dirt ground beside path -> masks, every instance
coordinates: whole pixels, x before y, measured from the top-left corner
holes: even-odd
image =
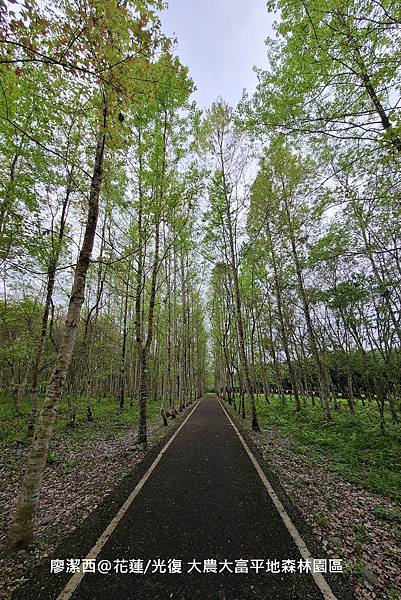
[[[17,491],[22,479],[25,460],[28,449],[22,445],[2,446],[0,453],[0,520],[1,524],[0,543],[0,599],[9,598],[13,590],[25,582],[33,570],[56,548],[59,543],[79,526],[83,521],[113,489],[147,454],[136,447],[136,432],[133,426],[131,431],[120,436],[108,435],[102,438],[90,439],[83,445],[70,445],[66,439],[52,441],[51,456],[63,457],[62,461],[50,462],[46,469],[37,524],[35,546],[29,551],[22,551],[12,557],[4,557],[3,553],[7,528],[13,513]],[[166,433],[166,429],[159,424],[150,426],[148,430],[149,442],[148,452]],[[169,429],[176,423],[182,421],[188,413],[189,407],[174,420],[169,421]]]
[[[161,452],[164,441],[134,469],[123,482],[115,487],[112,493],[82,524],[73,535],[63,541],[57,549],[57,558],[68,564],[68,558],[84,558],[124,503],[125,509],[94,555],[97,564],[111,564],[107,574],[95,569],[76,580],[73,594],[74,600],[111,600],[134,597],[139,600],[195,600],[277,600],[321,600],[323,580],[297,567],[301,554],[244,447],[215,396],[207,394],[196,406],[178,433]],[[32,573],[28,583],[14,594],[16,600],[37,600],[38,596],[51,600],[57,597],[71,577],[67,569],[50,575],[48,562]],[[312,538],[310,530],[285,497],[281,496],[282,503],[315,558],[325,558],[324,550]],[[351,600],[352,595],[345,577],[333,573],[323,576],[339,600]],[[181,564],[179,574],[156,568],[154,563],[167,565],[173,558]],[[116,569],[112,565],[139,563],[150,567],[140,572]],[[268,477],[268,469],[259,453],[255,449],[255,456]],[[125,501],[134,488],[140,490],[129,504]],[[193,572],[188,567],[196,561],[201,570]],[[215,563],[216,570],[201,569],[206,564]],[[294,564],[294,570],[284,568],[289,562]],[[240,572],[234,568],[237,563],[242,565]],[[232,568],[219,569],[228,563]]]
[[[318,458],[301,452],[298,445],[293,443],[292,438],[275,427],[264,428],[262,432],[253,432],[248,418],[243,421],[231,407],[230,413],[241,428],[245,427],[246,431],[276,475],[285,491],[318,537],[328,556],[343,557],[351,574],[355,596],[360,600],[401,600],[401,531],[395,524],[387,522],[377,517],[374,511],[375,507],[397,512],[397,505],[389,499],[343,480],[334,471],[334,465],[328,456],[322,455]],[[229,409],[229,404],[223,404]]]

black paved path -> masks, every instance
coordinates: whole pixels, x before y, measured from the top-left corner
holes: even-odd
[[[86,574],[73,596],[73,600],[262,600],[266,599],[289,600],[319,600],[322,595],[310,574],[234,573],[187,573],[188,563],[195,559],[203,564],[204,559],[233,562],[237,559],[292,559],[299,560],[301,556],[234,430],[228,420],[215,396],[207,395],[199,404],[173,442],[100,553],[97,560],[142,559],[146,567],[148,560],[182,559],[183,574],[156,573],[138,574]],[[54,600],[58,596],[42,588],[42,595],[37,593],[36,598]],[[77,551],[64,556],[85,557]],[[350,597],[344,590],[337,600]]]

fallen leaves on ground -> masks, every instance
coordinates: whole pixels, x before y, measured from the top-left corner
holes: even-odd
[[[0,557],[0,598],[5,598],[28,578],[31,571],[49,555],[61,541],[77,528],[102,500],[147,453],[139,450],[136,445],[136,436],[133,431],[127,433],[88,440],[83,444],[72,444],[67,435],[53,441],[44,479],[37,520],[35,546],[29,551],[21,551],[12,557]],[[4,550],[7,529],[13,514],[16,498],[22,479],[28,449],[20,443],[1,447],[0,472],[0,553]],[[167,432],[162,426],[149,426],[148,431],[148,451]]]
[[[347,569],[351,570],[355,597],[361,600],[396,600],[401,597],[401,550],[396,526],[380,519],[374,514],[374,509],[396,512],[398,508],[391,500],[343,480],[335,472],[335,464],[328,456],[321,454],[317,456],[302,449],[287,435],[275,427],[269,427],[260,432],[253,432],[247,419],[239,422],[245,424],[248,433],[279,480],[286,493],[308,523],[329,557],[343,558]]]

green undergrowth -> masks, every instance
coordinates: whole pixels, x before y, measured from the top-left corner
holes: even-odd
[[[67,438],[73,443],[82,444],[88,439],[122,435],[135,428],[138,422],[139,411],[138,402],[134,400],[131,407],[130,402],[127,398],[124,410],[120,411],[117,399],[112,397],[107,397],[99,399],[81,396],[72,398],[63,397],[59,407],[54,434],[57,439]],[[27,431],[30,409],[29,399],[21,399],[19,415],[17,414],[12,400],[7,396],[2,396],[0,400],[0,442],[9,445],[16,444],[28,444]],[[161,404],[159,400],[148,400],[148,418],[150,424],[160,421],[160,408]],[[71,411],[71,407],[76,407],[75,427],[69,427]],[[91,407],[93,421],[87,421],[87,405]],[[54,457],[54,462],[57,462],[57,457]]]
[[[304,454],[310,462],[311,467],[324,456],[329,458],[328,467],[334,470],[347,480],[360,485],[371,491],[382,494],[400,503],[401,499],[401,424],[391,425],[390,414],[386,415],[386,427],[384,433],[380,431],[377,405],[357,402],[355,416],[350,413],[345,400],[339,400],[340,411],[332,411],[332,419],[328,424],[324,421],[318,401],[314,407],[310,399],[298,414],[295,410],[293,402],[288,395],[283,402],[278,396],[271,397],[269,406],[262,394],[255,398],[261,428],[277,427],[290,436],[289,447],[294,453]],[[384,511],[378,518],[391,519]],[[249,416],[249,405],[246,412]]]

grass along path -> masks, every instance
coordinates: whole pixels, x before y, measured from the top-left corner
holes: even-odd
[[[54,430],[54,438],[58,439],[66,436],[73,443],[83,443],[87,440],[98,435],[118,435],[133,429],[138,421],[139,410],[137,401],[131,403],[127,400],[123,411],[119,410],[118,399],[111,397],[105,397],[100,399],[83,396],[69,398],[64,395],[60,404]],[[8,445],[14,443],[26,445],[30,443],[26,436],[30,411],[30,402],[25,397],[20,403],[19,412],[16,412],[15,405],[11,398],[3,395],[0,399],[0,421],[2,425],[0,432],[0,443]],[[159,419],[161,424],[160,412],[161,402],[157,400],[149,400],[148,407],[149,422],[153,423]],[[76,411],[75,427],[70,427],[72,408]],[[91,407],[93,421],[87,421],[87,406]]]
[[[332,410],[332,421],[327,423],[323,420],[319,403],[313,406],[310,400],[300,413],[296,412],[291,398],[286,396],[284,402],[277,396],[271,396],[269,405],[262,394],[255,397],[261,427],[265,428],[270,426],[279,427],[281,431],[291,435],[290,443],[295,450],[307,451],[311,458],[317,460],[322,453],[331,459],[331,467],[345,479],[358,484],[373,492],[382,494],[401,504],[401,424],[392,425],[388,415],[386,430],[384,434],[380,431],[377,407],[373,404],[357,402],[355,416],[350,413],[345,400],[339,400],[340,411]],[[245,406],[249,415],[249,405]]]
[[[342,403],[340,412],[333,413],[333,421],[328,424],[323,423],[319,406],[309,406],[297,415],[289,397],[283,402],[277,397],[273,397],[269,406],[261,395],[257,400],[261,432],[252,432],[248,406],[245,421],[230,406],[230,412],[235,415],[238,424],[244,426],[277,476],[286,492],[319,539],[329,555],[343,558],[352,577],[355,595],[358,600],[399,600],[401,596],[401,574],[399,568],[401,557],[401,514],[399,502],[400,486],[399,460],[397,446],[400,434],[399,425],[393,429],[389,422],[387,435],[380,434],[378,420],[373,407],[359,405],[353,417]]]
[[[70,411],[67,398],[62,400],[51,444],[38,513],[35,546],[28,551],[23,551],[12,557],[1,557],[8,525],[12,516],[17,493],[21,483],[30,441],[26,436],[29,414],[29,402],[21,402],[21,414],[16,415],[12,400],[1,398],[0,480],[0,599],[9,598],[11,593],[49,553],[93,511],[103,499],[147,453],[136,448],[138,413],[137,402],[131,408],[128,403],[123,412],[119,411],[117,399],[92,400],[93,422],[88,422],[86,418],[87,398],[75,398],[77,411],[75,428],[68,427]],[[169,427],[163,427],[160,415],[160,401],[149,401],[149,450],[153,447],[172,425],[184,418],[191,406],[177,416],[176,420],[168,419]]]

